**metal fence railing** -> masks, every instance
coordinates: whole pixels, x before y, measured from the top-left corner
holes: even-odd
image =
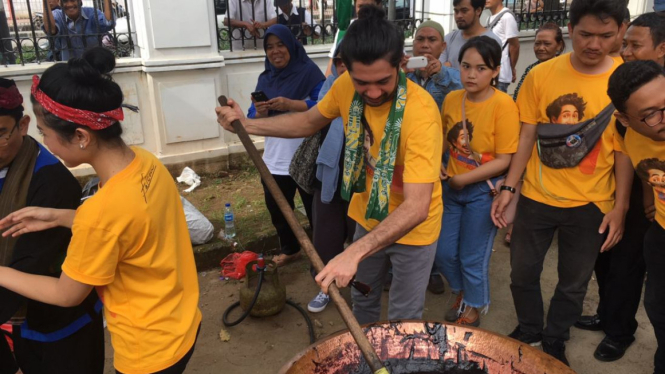
[[[543,24],[549,22],[553,22],[561,27],[566,26],[568,19],[568,8],[572,0],[504,0],[504,5],[514,13],[517,21],[519,30],[531,30],[536,29]]]
[[[262,49],[263,39],[266,23],[272,21],[284,24],[290,27],[295,36],[305,45],[333,43],[337,29],[336,10],[335,0],[295,0],[283,6],[275,6],[272,0],[253,1],[231,0],[212,0],[216,16],[219,51],[236,51]],[[406,37],[411,36],[417,27],[425,18],[425,0],[396,0],[395,22],[403,28]]]
[[[74,21],[67,17],[63,8],[58,9],[63,3],[59,0],[0,0],[0,49],[1,63],[6,66],[15,64],[38,63],[45,61],[63,61],[71,57],[80,56],[86,49],[96,46],[102,46],[110,50],[118,57],[134,56],[136,38],[131,26],[128,0],[82,0],[81,16]],[[107,21],[104,15],[104,3],[111,1],[112,21]],[[57,32],[49,34],[45,31],[52,20],[57,26]],[[54,10],[49,14],[45,12],[47,1],[51,2]]]

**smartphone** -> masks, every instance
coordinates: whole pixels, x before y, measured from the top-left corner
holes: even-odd
[[[256,92],[252,92],[251,95],[253,99],[257,102],[264,102],[269,100],[269,99],[266,94],[262,91],[258,91]]]
[[[407,69],[418,69],[426,67],[428,63],[427,58],[423,56],[416,56],[418,57],[413,57],[409,58],[409,59],[406,66]]]

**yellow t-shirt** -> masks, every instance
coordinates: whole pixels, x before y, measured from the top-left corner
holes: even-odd
[[[396,158],[389,203],[389,214],[404,201],[403,183],[434,183],[434,187],[427,219],[402,238],[396,243],[408,245],[429,245],[437,240],[441,226],[442,207],[441,188],[439,177],[443,144],[441,118],[435,101],[424,89],[407,79],[407,96]],[[365,149],[369,149],[369,154],[365,153],[366,177],[366,191],[362,193],[355,193],[350,203],[349,216],[369,231],[380,223],[375,219],[366,220],[365,216],[371,189],[372,178],[387,119],[392,105],[392,100],[379,107],[365,106],[364,114],[370,128],[365,130]],[[346,126],[348,122],[349,110],[355,91],[352,81],[347,72],[337,79],[330,91],[317,105],[319,111],[324,117],[333,119],[341,116]]]
[[[152,154],[142,149],[133,147],[135,158],[127,167],[109,180],[97,193],[78,208],[72,227],[72,238],[62,270],[71,278],[79,282],[95,286],[102,300],[114,351],[114,365],[116,369],[127,374],[151,373],[165,369],[177,363],[193,346],[201,317],[198,307],[199,289],[192,248],[182,205],[177,189],[169,172]]]
[[[641,179],[645,180],[653,189],[654,195],[654,204],[656,208],[656,213],[655,220],[659,223],[661,227],[665,228],[665,142],[659,142],[642,135],[629,128],[626,132],[624,143],[623,152],[629,156],[634,167]]]
[[[463,130],[462,117],[462,102],[465,91],[461,90],[453,91],[447,95],[442,108],[442,120],[444,128],[444,137],[448,142],[449,161],[446,169],[449,176],[459,175],[470,171],[476,168],[478,159],[483,164],[495,159],[496,154],[511,154],[516,152],[518,147],[520,128],[519,113],[516,105],[510,96],[494,88],[494,94],[487,100],[477,103],[466,100],[466,105],[467,128],[471,145],[470,150],[466,143],[466,136]]]
[[[517,99],[521,121],[526,124],[535,125],[542,123],[559,123],[574,124],[594,117],[609,104],[610,100],[606,93],[608,78],[618,66],[616,59],[612,68],[600,75],[588,75],[580,73],[572,67],[569,53],[540,64],[532,69],[525,79]],[[536,144],[527,165],[522,194],[531,199],[551,206],[568,208],[582,206],[591,202],[597,205],[603,213],[607,213],[614,207],[615,180],[614,173],[614,151],[620,150],[613,118],[594,148],[576,167],[561,169],[553,169],[542,164],[539,157]]]

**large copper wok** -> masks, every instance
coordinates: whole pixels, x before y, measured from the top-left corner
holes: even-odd
[[[537,349],[515,340],[477,328],[471,328],[437,322],[413,321],[403,321],[365,325],[363,329],[380,358],[392,374],[433,373],[441,372],[452,367],[476,367],[490,374],[575,374],[575,372],[557,360]],[[370,374],[371,372],[353,338],[348,331],[342,331],[308,347],[289,362],[280,370],[279,374]]]

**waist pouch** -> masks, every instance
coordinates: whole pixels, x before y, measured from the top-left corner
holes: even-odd
[[[593,118],[574,125],[546,123],[537,125],[537,140],[538,154],[541,161],[544,165],[554,169],[571,168],[577,166],[582,160],[594,147],[601,137],[610,122],[610,121],[615,110],[614,105],[610,104]]]

